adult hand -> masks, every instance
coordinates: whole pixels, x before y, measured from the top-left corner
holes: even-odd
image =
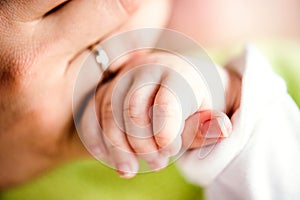
[[[119,70],[115,73],[115,77],[99,87],[94,98],[90,99],[82,116],[80,128],[83,141],[92,154],[99,159],[103,160],[116,169],[121,177],[131,178],[138,172],[139,166],[137,157],[144,159],[153,171],[163,168],[167,165],[170,156],[176,155],[182,149],[198,148],[216,143],[225,138],[231,133],[231,123],[228,117],[222,112],[212,111],[208,89],[203,78],[188,64],[172,54],[153,52],[149,54],[137,54]],[[239,105],[240,79],[236,74],[228,73],[224,70],[220,69],[222,79],[226,89],[226,99],[224,111],[228,114],[235,111]],[[96,111],[98,118],[94,116]]]
[[[87,154],[75,132],[72,115],[72,93],[77,73],[89,52],[88,48],[108,35],[117,31],[140,27],[141,21],[151,15],[155,15],[159,22],[156,26],[161,26],[167,14],[166,10],[168,1],[150,0],[145,1],[111,0],[79,0],[75,1],[57,0],[37,0],[7,1],[0,1],[0,96],[0,188],[12,186],[23,182],[65,161],[79,157]],[[150,26],[154,24],[148,20]],[[157,13],[162,13],[160,17]],[[147,25],[147,20],[143,25]]]

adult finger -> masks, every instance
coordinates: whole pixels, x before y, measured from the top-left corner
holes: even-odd
[[[127,82],[122,82],[121,87],[115,87],[117,82],[111,82],[107,90],[101,93],[97,93],[97,95],[104,95],[103,100],[97,103],[101,103],[100,111],[100,120],[104,138],[109,154],[111,162],[121,176],[127,178],[133,177],[138,171],[138,162],[136,157],[133,153],[128,143],[124,129],[123,118],[123,102],[127,91],[131,83],[127,78]]]
[[[157,93],[154,105],[153,114],[153,129],[155,134],[155,138],[158,145],[162,148],[167,148],[163,151],[170,155],[173,155],[179,152],[181,145],[181,135],[184,125],[185,121],[188,117],[199,109],[199,106],[203,106],[203,95],[206,91],[199,88],[203,88],[202,85],[195,83],[194,85],[199,86],[198,90],[202,92],[195,92],[197,88],[190,88],[191,83],[189,77],[193,77],[197,75],[191,75],[185,71],[180,74],[175,73],[167,70],[166,76],[162,83],[161,82],[162,86]]]
[[[165,86],[161,86],[158,91],[155,98],[153,109],[153,117],[152,119],[154,136],[157,143],[159,147],[169,155],[173,155],[177,153],[180,148],[177,142],[183,126],[183,121],[184,121],[180,104],[175,95]]]
[[[104,142],[103,139],[102,133],[96,112],[96,110],[95,99],[92,97],[85,108],[84,112],[81,118],[80,125],[80,133],[81,139],[86,147],[90,152],[92,155],[98,159],[105,159],[107,156],[107,150]]]
[[[40,30],[48,30],[46,35],[45,31],[41,31],[44,36],[44,40],[50,44],[51,44],[57,54],[66,54],[73,56],[83,49],[95,43],[117,28],[126,21],[130,14],[128,11],[129,8],[137,6],[139,1],[125,1],[130,3],[125,4],[120,0],[78,0],[74,1],[71,1],[54,13],[45,18],[40,24]]]
[[[154,139],[151,121],[151,111],[155,96],[156,93],[159,88],[159,84],[155,83],[155,81],[151,81],[151,76],[147,73],[143,73],[136,76],[137,80],[133,84],[125,99],[124,104],[124,123],[126,131],[127,138],[130,145],[134,152],[138,154],[139,157],[147,161],[151,169],[156,170],[164,167],[167,163],[168,157],[161,155]]]

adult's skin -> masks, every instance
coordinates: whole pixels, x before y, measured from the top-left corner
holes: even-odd
[[[167,20],[169,1],[151,0],[136,1],[120,0],[79,0],[75,1],[57,0],[0,0],[0,7],[0,112],[0,188],[10,187],[24,182],[66,161],[88,155],[77,136],[73,123],[72,114],[72,93],[76,76],[81,65],[89,53],[89,47],[99,41],[103,40],[106,36],[121,30],[127,30],[143,26],[162,27]]]

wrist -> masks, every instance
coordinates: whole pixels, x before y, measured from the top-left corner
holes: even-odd
[[[225,98],[226,100],[226,109],[225,111],[228,116],[231,117],[236,111],[240,106],[241,97],[241,93],[242,79],[240,75],[236,72],[227,68],[228,69],[225,69],[228,74],[229,78],[228,84],[226,88]]]
[[[236,72],[227,67],[223,68],[224,67],[220,67],[219,70],[224,87],[225,93],[225,102],[223,110],[223,112],[227,114],[230,119],[232,115],[233,115],[238,108],[239,108],[241,99],[241,91],[242,79],[240,75]]]

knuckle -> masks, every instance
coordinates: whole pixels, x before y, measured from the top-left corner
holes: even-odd
[[[159,92],[155,100],[155,105],[156,105],[171,113],[177,113],[180,108],[180,104],[174,93],[173,93],[168,89],[163,87],[161,91],[163,92]]]
[[[136,153],[141,154],[152,153],[157,150],[151,145],[153,141],[146,139],[148,140],[142,139],[134,139],[133,138],[129,139],[129,140],[132,147],[135,152]]]
[[[102,133],[104,137],[106,142],[107,142],[109,146],[119,146],[121,145],[121,141],[122,141],[120,137],[116,134],[111,133],[110,131],[104,130],[103,129]]]
[[[135,152],[135,153],[142,154],[152,153],[156,150],[146,145],[137,145],[133,147],[133,148]]]
[[[150,118],[148,114],[149,110],[148,112],[145,105],[145,99],[143,98],[143,94],[142,94],[139,92],[135,92],[130,98],[128,102],[125,106],[124,112],[125,116],[132,120],[134,122],[140,125],[145,125],[149,123],[150,122]],[[147,106],[147,103],[146,104]]]
[[[112,103],[109,99],[109,101],[104,102],[102,108],[101,106],[101,110],[100,110],[103,116],[102,115],[103,119],[109,119],[113,118],[113,114]]]
[[[106,142],[108,146],[121,146],[121,143],[120,138],[114,136],[114,134],[110,134],[109,132],[105,131],[103,131],[103,135]]]
[[[180,108],[178,104],[165,101],[159,101],[161,102],[156,102],[154,109],[154,116],[157,117],[162,117],[166,118],[175,117],[179,115],[180,113]]]
[[[121,151],[128,152],[128,148],[121,142],[119,141],[121,140],[110,140],[109,143],[109,145],[107,145],[110,150],[111,151],[115,151],[119,152]]]

